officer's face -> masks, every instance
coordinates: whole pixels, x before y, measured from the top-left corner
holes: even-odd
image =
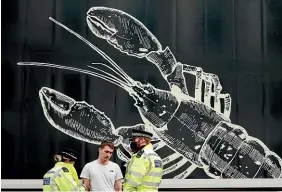
[[[140,147],[144,144],[145,140],[143,137],[136,137],[131,140],[134,142],[136,142],[138,147]]]
[[[111,157],[113,152],[113,148],[112,150],[109,146],[104,146],[104,148],[99,148],[99,156],[100,156],[102,160],[109,160]]]

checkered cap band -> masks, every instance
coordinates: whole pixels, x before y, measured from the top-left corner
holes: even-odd
[[[66,155],[67,156],[72,158],[76,160],[77,160],[77,157],[73,156],[75,155],[70,153],[63,151],[61,153]]]
[[[144,133],[146,132],[142,133],[138,132],[133,132],[132,135],[132,137],[145,137],[150,138],[153,136],[149,133]]]

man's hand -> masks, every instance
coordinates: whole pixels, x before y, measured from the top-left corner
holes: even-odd
[[[89,192],[90,190],[90,180],[88,179],[82,178],[83,186],[84,186],[86,191]]]
[[[115,192],[121,192],[121,180],[116,180],[114,184],[114,186]]]

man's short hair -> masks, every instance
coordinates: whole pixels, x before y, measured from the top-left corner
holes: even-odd
[[[106,146],[111,147],[109,148],[114,149],[114,145],[112,141],[109,141],[106,140],[102,141],[102,142],[100,146],[101,150],[102,149]]]

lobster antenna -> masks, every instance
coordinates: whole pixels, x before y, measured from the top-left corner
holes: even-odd
[[[32,62],[20,62],[16,64],[19,65],[26,65],[41,66],[57,68],[74,71],[80,72],[86,74],[87,74],[98,77],[107,81],[120,87],[128,92],[131,90],[131,87],[127,84],[118,79],[114,79],[98,73],[90,71],[77,68],[60,65],[46,63]]]
[[[113,75],[100,69],[96,68],[92,66],[88,65],[88,67],[101,72],[102,73],[108,75],[109,78],[109,76],[118,81],[123,83],[124,84],[128,85],[126,86],[131,86],[126,82],[124,82],[120,79],[119,79]]]
[[[126,78],[133,84],[134,80],[125,73],[111,58],[97,47],[92,44],[87,40],[75,32],[64,25],[57,21],[51,17],[48,18],[56,24],[60,26],[74,35],[80,39],[87,44],[98,53],[111,64]]]
[[[128,83],[131,84],[131,82],[120,74],[113,69],[109,66],[105,65],[107,64],[99,63],[90,63],[93,65],[100,65],[104,66],[108,68],[112,71],[118,75],[120,76],[118,77],[120,77]],[[101,70],[92,66],[88,65],[88,67],[101,71],[103,70]],[[103,71],[105,74],[106,72]]]

